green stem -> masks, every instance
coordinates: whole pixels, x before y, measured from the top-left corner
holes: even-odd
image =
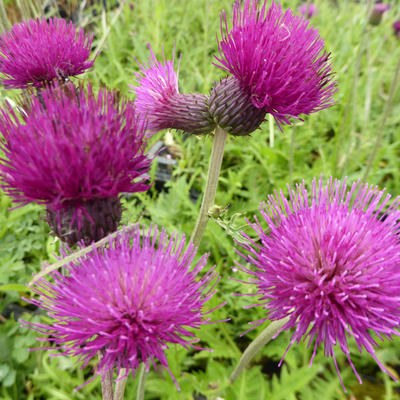
[[[126,374],[126,369],[124,368],[123,367],[120,371],[118,379],[116,383],[115,391],[114,396],[114,400],[122,400],[124,396],[125,388],[128,377],[120,378]]]
[[[274,336],[287,322],[289,319],[289,317],[284,318],[284,319],[272,322],[247,348],[242,355],[236,367],[230,377],[230,382],[233,383],[240,375],[254,357]]]
[[[290,135],[291,135],[290,140],[290,144],[289,163],[289,179],[291,186],[293,183],[293,178],[294,162],[294,158],[295,140],[295,136],[296,126],[293,126]]]
[[[142,363],[140,371],[138,386],[137,391],[137,395],[136,400],[142,400],[144,399],[145,387],[146,375],[147,375],[146,371],[146,367],[144,363]]]
[[[101,247],[109,243],[110,240],[118,236],[121,232],[128,231],[133,228],[138,224],[134,223],[112,233],[98,241],[93,244],[83,248],[56,262],[48,266],[43,269],[37,274],[34,277],[29,283],[28,286],[31,286],[37,281],[44,276],[68,263],[72,262],[96,249],[96,248]]]
[[[382,145],[384,128],[385,126],[393,105],[394,96],[399,82],[400,70],[400,56],[398,61],[391,86],[389,96],[385,104],[382,116],[377,133],[376,137],[375,144],[368,160],[366,168],[363,176],[362,181],[366,182],[367,179],[381,145]]]
[[[191,240],[195,246],[198,246],[205,231],[208,221],[208,212],[214,203],[216,192],[224,151],[227,136],[227,132],[218,126],[215,133],[212,151],[209,166],[205,190],[202,201],[201,207],[195,227],[191,237]]]
[[[270,115],[269,113],[269,143],[271,148],[275,147],[274,146],[274,118],[271,113]]]

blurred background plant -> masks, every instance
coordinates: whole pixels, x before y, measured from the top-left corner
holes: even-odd
[[[216,203],[220,208],[215,210],[198,253],[211,252],[209,264],[215,263],[223,278],[213,302],[217,305],[223,300],[229,304],[215,313],[214,319],[232,318],[229,323],[208,326],[198,332],[203,347],[214,348],[214,353],[189,351],[173,346],[168,352],[171,369],[182,389],[178,393],[166,370],[159,368],[150,372],[146,384],[146,398],[151,399],[261,399],[315,399],[388,400],[400,398],[399,385],[381,372],[368,355],[358,354],[353,342],[354,362],[364,381],[360,387],[343,355],[338,360],[348,392],[344,394],[332,362],[319,354],[310,369],[307,365],[312,352],[303,343],[291,349],[281,369],[276,367],[289,341],[290,332],[283,333],[255,358],[250,368],[231,386],[227,380],[243,349],[261,331],[261,327],[240,338],[241,333],[248,329],[247,322],[262,318],[262,311],[256,308],[243,310],[243,306],[252,302],[245,297],[234,297],[231,293],[249,292],[250,288],[228,277],[242,278],[241,273],[231,270],[237,256],[233,249],[234,240],[245,226],[245,219],[257,214],[258,205],[275,189],[285,189],[286,184],[304,180],[309,184],[314,176],[348,177],[351,181],[365,175],[368,161],[380,134],[381,143],[371,164],[366,181],[384,187],[395,196],[400,194],[400,93],[392,88],[400,53],[400,39],[393,34],[393,22],[400,19],[400,4],[393,0],[391,9],[384,13],[380,24],[373,26],[368,23],[373,1],[315,0],[318,11],[311,18],[311,23],[318,28],[332,59],[338,82],[335,106],[310,116],[281,133],[273,123],[265,123],[250,137],[229,137],[225,152]],[[0,19],[2,32],[18,21],[41,15],[59,15],[95,33],[93,52],[101,50],[92,70],[78,80],[89,79],[96,89],[105,86],[116,88],[133,101],[127,85],[135,84],[134,73],[139,68],[135,58],[142,63],[149,57],[147,42],[160,59],[164,50],[167,58],[172,57],[173,47],[181,62],[179,81],[181,91],[208,93],[213,82],[223,77],[223,73],[212,65],[213,57],[217,52],[215,35],[219,30],[219,12],[224,8],[230,16],[233,0],[167,0],[108,1],[0,0]],[[39,269],[42,261],[54,261],[60,243],[50,236],[40,207],[31,205],[13,210],[9,198],[0,193],[0,399],[100,399],[100,386],[97,380],[77,391],[72,391],[90,376],[91,366],[81,370],[74,360],[61,356],[52,358],[47,351],[29,352],[25,349],[38,347],[34,332],[19,327],[18,318],[35,321],[46,318],[19,297],[31,295],[25,285]],[[199,194],[203,188],[212,142],[211,137],[161,132],[152,138],[152,145],[165,147],[150,173],[155,184],[149,192],[123,197],[123,223],[140,222],[162,224],[170,233],[177,231],[190,235],[200,206]],[[395,337],[392,343],[386,341],[377,353],[380,360],[397,377],[400,373],[400,340]],[[137,382],[129,378],[125,398],[133,398]],[[1,98],[17,99],[18,91],[0,89]],[[282,0],[283,6],[298,10],[300,1]]]

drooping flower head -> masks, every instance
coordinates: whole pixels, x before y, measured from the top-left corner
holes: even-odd
[[[379,25],[382,19],[384,13],[390,9],[391,7],[390,5],[382,3],[376,3],[374,7],[370,16],[370,18],[369,22],[373,25]]]
[[[194,134],[202,134],[209,133],[214,129],[215,125],[208,114],[207,101],[207,96],[200,94],[185,94],[179,93],[178,85],[179,63],[176,73],[174,67],[174,56],[172,60],[166,60],[164,55],[163,63],[158,61],[150,46],[149,47],[151,55],[147,64],[140,65],[141,73],[135,73],[139,86],[130,86],[136,94],[135,106],[142,119],[146,121],[147,127],[150,132],[157,132],[163,129],[178,129]]]
[[[395,22],[394,21],[393,26],[394,34],[398,37],[400,38],[400,20]]]
[[[120,104],[117,94],[102,89],[96,97],[88,85],[87,93],[82,89],[77,94],[73,84],[43,90],[39,98],[33,97],[30,109],[22,121],[13,110],[3,109],[0,113],[0,131],[4,138],[2,145],[5,157],[0,165],[0,185],[20,206],[33,202],[46,205],[49,225],[61,239],[72,244],[83,238],[87,243],[99,239],[117,228],[121,215],[121,207],[118,197],[121,192],[133,193],[147,190],[149,186],[145,182],[151,162],[144,153],[145,141],[144,126],[136,120],[133,105],[124,101]]]
[[[77,30],[74,24],[68,23],[62,19],[52,18],[48,20],[43,18],[22,22],[13,26],[10,32],[3,33],[0,38],[0,72],[4,76],[0,78],[0,82],[8,88],[43,87],[57,79],[63,81],[69,77],[81,74],[93,65],[94,60],[88,60],[92,42],[92,36],[86,35],[82,29]]]
[[[280,5],[273,1],[269,9],[265,0],[260,8],[257,0],[237,0],[234,5],[232,28],[229,25],[224,11],[221,16],[221,39],[218,44],[219,50],[216,66],[232,75],[215,87],[210,97],[210,107],[219,110],[213,116],[217,123],[223,119],[246,121],[247,110],[239,119],[242,107],[235,109],[227,116],[223,106],[224,102],[228,105],[240,99],[259,111],[258,119],[261,123],[263,118],[262,113],[269,113],[273,115],[278,124],[289,124],[291,118],[298,118],[302,114],[309,114],[333,105],[332,96],[335,91],[335,84],[331,79],[331,67],[328,56],[324,51],[324,41],[306,19],[294,15],[290,9],[283,11]],[[235,92],[232,96],[233,89],[226,90],[225,86],[236,86]],[[234,126],[238,123],[230,121],[225,124]],[[222,94],[225,89],[226,97]],[[218,103],[215,107],[214,102]]]
[[[52,336],[48,340],[53,342],[68,355],[79,356],[85,366],[92,359],[96,360],[99,353],[103,355],[96,368],[96,374],[104,375],[109,371],[126,369],[126,376],[134,372],[142,361],[149,369],[149,363],[157,360],[169,370],[167,359],[164,352],[172,342],[188,348],[199,348],[194,345],[198,340],[192,330],[210,322],[208,315],[212,310],[202,310],[206,302],[213,296],[218,279],[215,266],[199,277],[207,262],[207,253],[194,265],[195,249],[191,243],[184,251],[185,238],[174,234],[170,239],[163,229],[159,234],[157,227],[153,230],[136,225],[133,229],[123,231],[105,248],[95,250],[76,262],[67,266],[69,276],[64,276],[58,272],[53,272],[54,283],[42,278],[33,289],[40,297],[29,301],[47,311],[53,321],[52,325],[36,324],[29,327]]]
[[[254,242],[243,246],[249,253],[242,257],[255,267],[255,271],[244,266],[239,267],[253,277],[249,283],[257,287],[263,306],[268,312],[264,320],[253,323],[256,327],[266,319],[277,320],[290,317],[282,329],[296,328],[287,350],[295,343],[305,338],[314,348],[311,364],[318,347],[323,346],[325,355],[333,358],[340,377],[333,347],[337,344],[347,357],[357,377],[362,382],[350,359],[349,339],[354,338],[360,351],[364,349],[371,354],[383,371],[388,372],[375,355],[376,342],[373,333],[382,340],[399,334],[398,329],[400,321],[400,243],[400,196],[389,205],[390,196],[372,186],[356,182],[348,189],[346,182],[329,179],[325,186],[321,178],[319,182],[313,180],[310,195],[306,190],[304,182],[293,190],[289,187],[290,201],[286,199],[281,191],[269,196],[267,203],[262,203],[259,209],[271,232],[267,233],[258,220],[251,224],[262,241],[258,244]]]
[[[308,3],[303,3],[299,8],[299,12],[303,17],[310,18],[317,12],[317,9],[314,3],[306,4]]]

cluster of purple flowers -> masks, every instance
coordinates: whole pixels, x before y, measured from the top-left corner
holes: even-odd
[[[0,37],[0,69],[2,84],[9,88],[38,88],[23,107],[15,110],[7,106],[0,111],[1,148],[4,154],[0,164],[0,185],[20,206],[33,202],[45,205],[49,224],[54,233],[69,245],[87,245],[117,230],[122,212],[119,195],[147,190],[151,160],[145,153],[148,135],[166,128],[181,129],[194,134],[207,134],[219,126],[234,135],[248,135],[262,123],[267,112],[281,125],[330,106],[335,89],[328,55],[324,51],[324,42],[307,20],[281,8],[278,3],[260,5],[256,0],[239,0],[234,3],[232,27],[228,22],[224,11],[221,16],[221,33],[215,65],[230,75],[214,85],[209,95],[180,93],[173,59],[159,62],[152,51],[149,62],[140,66],[135,104],[120,99],[117,93],[102,88],[96,96],[90,85],[77,87],[66,79],[82,73],[94,64],[89,59],[92,39],[72,25],[57,19],[22,22]],[[311,363],[319,346],[323,346],[325,355],[333,358],[339,374],[334,348],[337,344],[362,382],[350,359],[349,338],[354,338],[360,351],[364,349],[371,354],[383,371],[388,372],[375,355],[376,342],[371,331],[381,339],[399,335],[397,328],[400,322],[400,222],[400,197],[389,204],[390,196],[374,187],[355,183],[348,189],[346,183],[330,179],[325,183],[312,181],[310,197],[304,183],[289,191],[290,201],[281,192],[269,197],[260,210],[268,229],[260,221],[250,222],[260,240],[250,239],[237,251],[246,263],[237,266],[248,274],[261,299],[258,303],[267,310],[266,317],[251,324],[254,328],[268,320],[289,319],[282,329],[296,328],[287,349],[305,337],[314,348]],[[99,375],[125,370],[125,376],[133,375],[139,364],[157,361],[169,369],[165,352],[170,342],[196,348],[197,338],[192,329],[212,322],[204,308],[215,292],[218,278],[214,267],[205,272],[208,254],[194,264],[196,250],[191,243],[185,248],[185,238],[137,225],[122,231],[106,245],[66,265],[67,274],[55,272],[37,282],[34,291],[40,297],[27,300],[47,311],[54,321],[51,325],[42,324],[26,325],[47,335],[65,354],[79,356],[84,366],[101,353],[95,372]],[[300,8],[301,15],[311,18],[317,11],[311,3],[310,8]]]
[[[221,16],[221,27],[222,39],[218,42],[219,56],[215,56],[216,66],[231,74],[213,87],[209,96],[195,97],[179,94],[176,74],[173,68],[173,61],[157,62],[153,53],[147,68],[142,65],[141,74],[136,74],[139,86],[133,89],[136,93],[135,104],[139,113],[153,123],[152,128],[165,128],[182,129],[192,132],[195,125],[199,126],[200,133],[211,132],[217,124],[233,135],[247,135],[254,131],[264,120],[266,113],[273,115],[278,124],[290,124],[290,119],[297,118],[302,114],[309,114],[328,107],[333,103],[332,96],[336,90],[332,77],[329,56],[323,51],[324,43],[317,31],[303,18],[294,15],[291,10],[283,11],[280,5],[273,1],[268,9],[266,0],[260,8],[257,0],[236,1],[234,5],[232,26],[230,29],[224,11]],[[170,121],[183,121],[179,127]],[[192,108],[200,110],[196,113],[192,112]]]

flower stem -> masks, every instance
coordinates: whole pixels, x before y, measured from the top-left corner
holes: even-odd
[[[207,177],[206,186],[202,201],[200,212],[193,232],[191,238],[191,240],[195,246],[198,246],[206,228],[208,221],[208,211],[213,206],[223,157],[226,140],[227,136],[227,132],[218,126],[216,129]]]
[[[123,367],[120,371],[118,379],[116,383],[115,391],[114,396],[114,400],[122,400],[124,396],[125,388],[128,377],[120,378],[126,374],[126,369],[124,368]]]
[[[102,393],[102,399],[105,400],[113,400],[113,391],[112,376],[111,371],[107,371],[104,377],[103,375],[101,379]]]
[[[289,177],[290,185],[294,184],[293,183],[294,160],[295,136],[296,126],[293,126],[291,130],[290,137],[290,142],[289,161]]]
[[[233,383],[240,375],[254,357],[260,350],[260,349],[266,345],[287,322],[289,320],[289,316],[285,318],[277,321],[272,322],[247,348],[242,355],[236,367],[230,377],[230,382]]]
[[[271,148],[275,147],[274,146],[274,118],[271,113],[269,116],[269,143]]]
[[[398,61],[391,86],[389,96],[386,102],[378,129],[374,146],[369,158],[367,164],[362,180],[365,183],[367,179],[376,157],[379,150],[382,144],[383,138],[384,128],[385,126],[393,105],[394,96],[399,82],[400,70],[400,56]]]
[[[142,400],[144,399],[145,387],[146,375],[147,375],[146,371],[146,367],[144,363],[143,362],[140,369],[139,382],[138,381],[137,395],[136,400]]]
[[[127,231],[127,232],[134,228],[138,223],[133,223],[122,228],[110,234],[96,242],[90,245],[78,250],[71,254],[59,260],[52,264],[47,266],[34,276],[32,280],[28,284],[28,286],[32,286],[36,282],[44,276],[61,267],[66,264],[70,263],[85,255],[89,253],[95,249],[107,245],[110,241],[110,240],[115,238],[123,232]]]

